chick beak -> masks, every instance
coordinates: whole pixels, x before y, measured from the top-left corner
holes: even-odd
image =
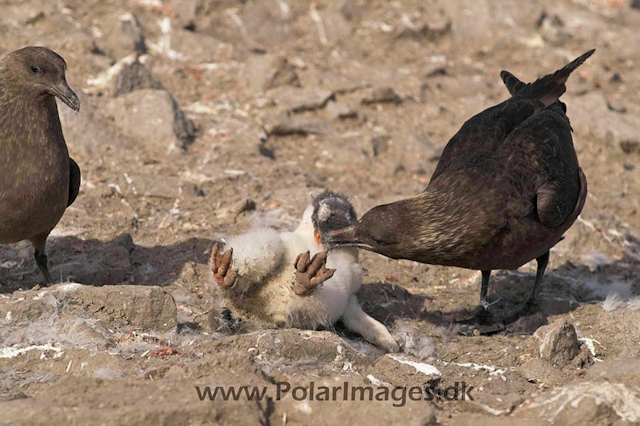
[[[67,84],[66,80],[62,80],[61,82],[57,84],[50,87],[53,94],[57,97],[69,107],[73,110],[77,112],[80,110],[80,103],[78,98],[76,94]]]

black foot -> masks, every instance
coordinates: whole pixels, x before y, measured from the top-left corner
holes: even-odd
[[[500,333],[505,331],[505,325],[498,323],[491,325],[462,325],[458,331],[460,335],[469,337],[474,336],[488,336]]]
[[[485,306],[479,305],[474,311],[472,318],[457,322],[461,325],[460,334],[468,336],[479,335],[492,335],[504,331],[505,327],[497,320]]]
[[[517,334],[531,334],[538,328],[548,323],[547,319],[536,302],[539,298],[540,287],[549,258],[549,252],[547,252],[536,259],[538,264],[538,268],[536,273],[536,277],[533,290],[527,302],[522,310],[513,315],[504,322],[509,325],[508,331]]]
[[[48,260],[46,254],[37,250],[35,250],[34,256],[37,264],[44,278],[45,282],[45,286],[49,286],[53,284],[53,281],[49,272],[48,267]]]

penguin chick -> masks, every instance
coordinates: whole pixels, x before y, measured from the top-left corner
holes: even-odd
[[[358,262],[358,250],[354,247],[339,248],[328,253],[322,243],[329,232],[356,224],[357,217],[352,205],[345,196],[325,189],[306,209],[296,231],[280,233],[272,229],[261,229],[230,238],[223,254],[216,244],[212,251],[210,266],[216,283],[216,293],[222,305],[232,311],[233,315],[243,317],[261,327],[293,327],[311,329],[330,327],[340,319],[346,328],[363,336],[366,340],[392,352],[398,352],[398,345],[385,326],[368,315],[361,308],[356,295],[362,283],[362,270]]]

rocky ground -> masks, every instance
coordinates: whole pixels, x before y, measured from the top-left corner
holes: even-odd
[[[43,289],[28,243],[0,246],[0,424],[20,425],[57,424],[289,424],[519,424],[608,425],[640,422],[640,213],[640,73],[640,4],[634,0],[543,0],[531,2],[475,0],[332,1],[272,0],[63,0],[0,0],[0,54],[27,45],[47,45],[68,60],[68,81],[82,99],[81,114],[60,107],[70,153],[84,171],[80,195],[49,239],[49,257],[58,285]],[[346,331],[267,330],[225,336],[209,324],[212,284],[207,262],[213,242],[255,226],[294,227],[310,197],[326,187],[349,194],[360,214],[375,205],[418,193],[425,187],[444,145],[467,118],[507,97],[498,73],[505,68],[527,81],[554,70],[593,47],[598,52],[571,77],[565,97],[573,127],[576,151],[589,182],[589,195],[582,216],[553,251],[541,299],[549,324],[533,333],[464,337],[453,322],[468,315],[478,301],[479,272],[394,261],[364,252],[365,284],[359,295],[365,310],[388,326],[402,347],[401,353],[388,355]],[[294,386],[430,386],[442,389],[466,383],[474,400],[449,401],[442,396],[394,408],[394,402],[348,402],[296,401],[290,394],[279,401],[200,401],[196,386],[266,385],[272,393],[283,380]],[[511,313],[531,290],[536,262],[515,271],[497,272],[489,293],[497,315]]]

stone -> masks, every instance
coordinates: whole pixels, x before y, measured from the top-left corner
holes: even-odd
[[[11,318],[4,324],[8,327],[35,324],[44,327],[59,327],[75,330],[79,333],[89,333],[89,336],[77,336],[79,340],[100,344],[111,344],[109,334],[104,327],[111,328],[122,328],[126,330],[140,330],[164,332],[174,330],[177,325],[177,311],[176,304],[172,296],[161,288],[156,286],[116,285],[95,286],[76,283],[61,283],[44,289],[30,290],[0,303],[0,311],[4,319]],[[69,338],[58,334],[59,339]],[[96,340],[90,337],[95,334]]]
[[[248,83],[249,88],[258,91],[265,91],[272,88],[289,85],[292,86],[299,86],[300,84],[295,66],[288,61],[286,57],[268,54],[262,55],[255,55],[249,58],[245,65],[244,76]]]
[[[71,156],[80,154],[82,158],[97,158],[112,150],[126,149],[127,141],[118,135],[109,121],[102,115],[102,111],[98,104],[101,99],[96,99],[91,97],[87,97],[83,92],[78,92],[82,108],[82,113],[78,114],[68,108],[59,108],[60,119]],[[82,170],[83,166],[82,160],[78,159],[79,164]]]
[[[121,30],[124,35],[132,39],[133,43],[133,50],[138,54],[147,54],[147,48],[145,38],[145,33],[144,29],[135,15],[130,13],[126,13],[120,16]]]
[[[561,319],[547,326],[542,327],[533,335],[541,341],[540,346],[540,357],[547,360],[555,366],[562,367],[570,363],[573,358],[579,354],[580,346],[575,328],[572,324],[565,319]]]
[[[326,106],[326,110],[329,118],[334,119],[340,119],[357,118],[357,112],[349,107],[349,105],[343,102],[329,101]]]
[[[374,157],[379,155],[388,151],[389,148],[392,141],[390,135],[377,135],[372,137],[371,142]]]
[[[324,11],[319,13],[324,29],[324,35],[326,38],[326,43],[329,45],[333,45],[351,36],[352,28],[350,23],[340,11]]]
[[[426,68],[424,74],[425,78],[430,78],[442,76],[447,76],[449,73],[446,67],[442,65],[438,64],[432,64]]]
[[[284,108],[288,112],[298,113],[308,111],[324,108],[330,100],[336,99],[334,95],[331,91],[317,88],[294,88],[288,87],[282,89],[276,93],[277,103]]]
[[[529,335],[533,333],[541,327],[547,325],[548,321],[546,315],[541,312],[536,312],[529,315],[522,316],[518,320],[507,326],[507,331],[514,334]]]
[[[419,41],[436,41],[451,33],[452,25],[451,21],[438,22],[440,23],[425,24],[418,26],[406,27],[401,30],[398,35],[398,38],[408,38]]]
[[[30,26],[35,24],[45,19],[46,15],[44,11],[36,11],[38,12],[33,12],[28,18],[23,21],[24,26]]]
[[[623,140],[619,142],[619,145],[622,151],[626,154],[631,154],[635,153],[640,154],[640,141],[636,140]]]
[[[163,151],[173,148],[180,148],[185,149],[195,138],[195,127],[193,121],[188,118],[168,91],[162,90],[144,89],[129,93],[111,100],[105,107],[105,114],[112,119],[116,127],[125,135],[142,143],[155,145],[160,144]]]
[[[587,370],[586,379],[593,380],[604,380],[614,382],[618,382],[634,384],[640,388],[640,359],[629,357],[620,358],[605,360],[602,362],[597,363]]]
[[[137,54],[133,54],[123,58],[107,70],[96,77],[87,79],[88,93],[93,94],[101,94],[110,97],[114,97],[126,94],[137,90],[148,89],[163,89],[162,84],[156,79],[145,65],[148,59],[146,55],[141,56]]]
[[[526,416],[534,416],[555,424],[559,424],[571,426],[590,425],[635,424],[640,420],[640,405],[636,396],[640,390],[637,385],[632,384],[614,383],[607,381],[575,381],[565,386],[558,387],[553,390],[551,395],[543,394],[524,402],[514,413],[514,417]]]
[[[121,285],[123,286],[105,286],[101,287],[85,286],[65,294],[70,304],[74,304],[90,315],[114,326],[163,332],[173,330],[177,325],[177,310],[175,302],[171,295],[159,287],[151,286]]]
[[[260,143],[258,150],[260,154],[261,155],[268,158],[272,160],[276,160],[276,156],[273,148],[264,143]]]
[[[554,367],[547,360],[540,358],[531,358],[522,365],[517,368],[518,373],[527,380],[548,387],[552,387],[565,384],[574,378]]]
[[[361,102],[365,105],[388,103],[398,104],[402,102],[402,99],[398,93],[391,87],[379,87],[377,88],[373,88],[366,90]]]
[[[129,234],[122,234],[111,241],[101,244],[96,248],[83,255],[71,257],[68,262],[55,265],[52,269],[54,276],[61,276],[76,282],[94,285],[105,285],[118,284],[123,282],[134,273],[134,267],[131,260],[131,254],[135,247],[132,239]]]
[[[297,135],[306,136],[312,134],[321,134],[325,132],[326,128],[326,124],[322,122],[290,118],[291,117],[283,117],[271,125],[267,125],[265,129],[268,135],[282,136]]]

